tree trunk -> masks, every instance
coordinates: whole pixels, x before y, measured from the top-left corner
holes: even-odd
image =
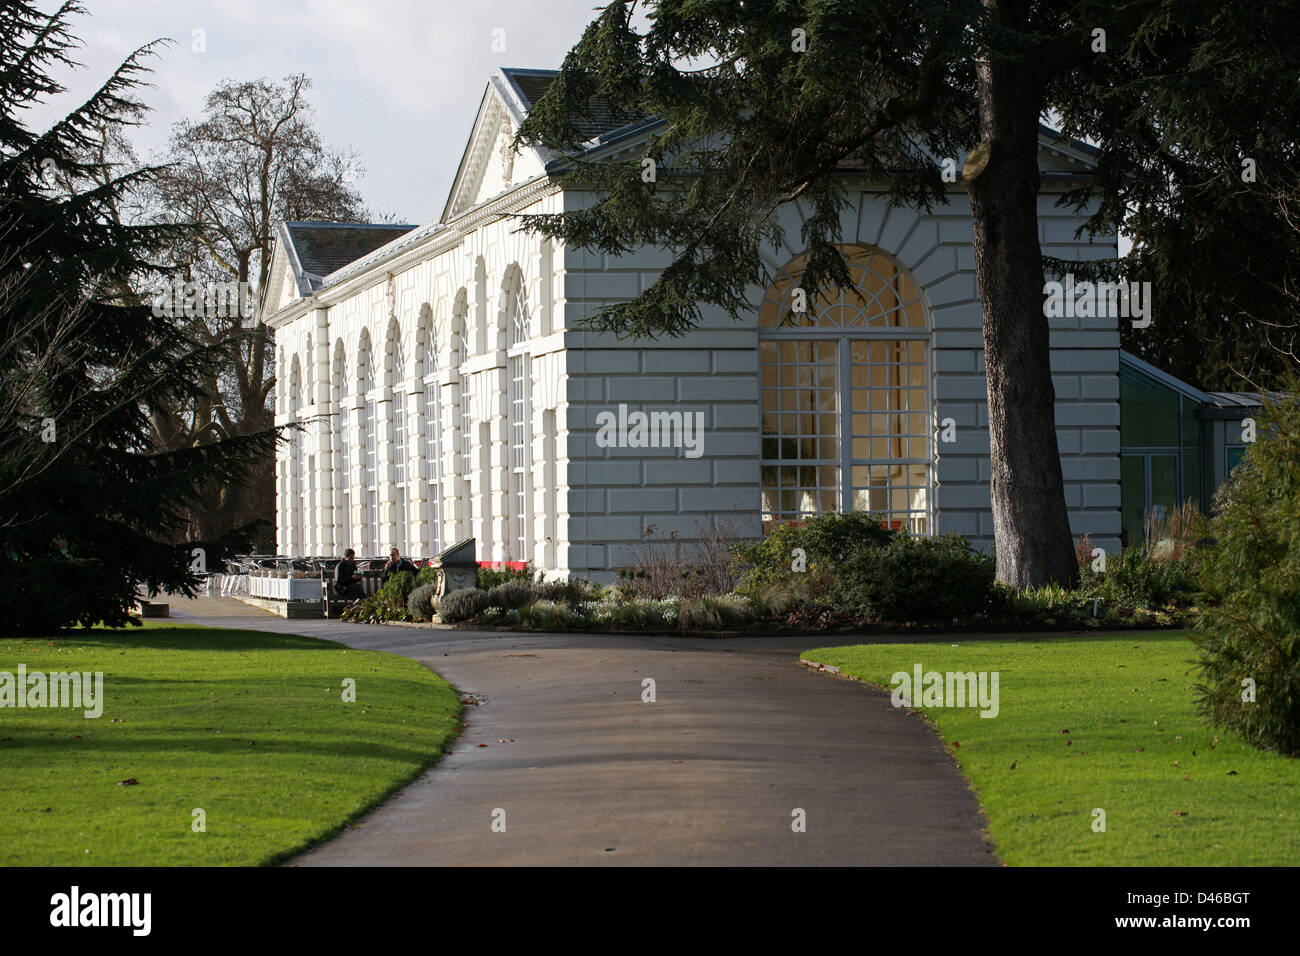
[[[979,64],[980,142],[964,170],[974,218],[974,244],[986,361],[991,463],[991,490],[998,580],[1020,587],[1041,585],[1053,580],[1067,586],[1078,581],[1078,568],[1066,507],[1054,416],[1054,390],[1050,372],[1049,328],[1043,309],[1041,250],[1038,237],[1037,196],[1041,182],[1037,162],[1041,87],[1026,64],[1002,59]],[[995,3],[1005,21],[1018,19],[1024,3]]]

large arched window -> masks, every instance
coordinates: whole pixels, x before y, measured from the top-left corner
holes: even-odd
[[[781,271],[765,296],[760,313],[762,440],[762,519],[765,532],[782,523],[801,522],[809,515],[827,511],[866,511],[876,514],[889,526],[924,535],[930,531],[929,327],[922,292],[913,279],[884,254],[868,247],[852,246],[841,249],[858,293],[828,289],[813,303],[798,284],[802,256]]]
[[[445,549],[442,525],[442,453],[441,386],[439,380],[439,369],[432,309],[426,304],[421,309],[417,331],[417,374],[421,376],[424,390],[423,412],[425,433],[424,442],[426,519],[428,532],[425,538],[431,557]]]
[[[507,353],[508,401],[508,452],[507,525],[504,557],[508,560],[527,561],[531,558],[529,545],[531,429],[530,422],[531,363],[528,351],[531,318],[521,270],[516,266],[507,272],[503,313]]]

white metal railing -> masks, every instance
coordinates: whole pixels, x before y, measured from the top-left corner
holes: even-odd
[[[246,577],[247,594],[252,597],[286,601],[307,600],[320,600],[323,594],[320,577],[310,578],[273,577],[250,575]]]

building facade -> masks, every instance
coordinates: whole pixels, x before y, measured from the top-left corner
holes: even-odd
[[[852,204],[842,219],[843,249],[861,296],[834,294],[810,308],[798,286],[801,249],[768,250],[773,285],[752,291],[752,314],[742,323],[708,310],[698,330],[675,340],[625,341],[579,328],[597,307],[638,295],[670,260],[657,249],[615,259],[522,233],[510,215],[580,209],[592,196],[558,187],[541,154],[509,148],[514,131],[553,73],[503,69],[488,85],[445,212],[422,227],[287,223],[280,227],[262,314],[277,336],[276,422],[301,426],[280,449],[277,464],[277,531],[284,554],[382,553],[393,545],[420,558],[474,536],[481,561],[526,561],[551,572],[608,577],[651,539],[686,548],[715,528],[739,538],[825,510],[866,510],[917,534],[961,532],[983,548],[992,545],[986,382],[969,204],[960,185],[932,212],[893,207],[872,182],[847,180]],[[1058,437],[1072,529],[1107,550],[1118,549],[1120,533],[1119,320],[1112,316],[1049,317]],[[1045,254],[1068,260],[1113,257],[1116,245],[1075,237],[1086,216],[1054,204],[1090,170],[1090,151],[1043,132],[1041,147],[1040,237]],[[591,156],[635,155],[649,126],[592,122]],[[788,237],[798,237],[802,209],[794,202],[782,210]]]

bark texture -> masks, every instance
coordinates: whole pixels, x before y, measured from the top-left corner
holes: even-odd
[[[1043,277],[1037,223],[1037,197],[1041,182],[1037,161],[1037,126],[1043,90],[1031,63],[1000,58],[979,64],[980,142],[964,169],[974,217],[974,245],[986,359],[991,461],[991,491],[998,579],[1018,587],[1041,585],[1051,580],[1070,585],[1078,580],[1078,567],[1066,508],[1054,417],[1054,389],[1050,372],[1049,327],[1043,312]],[[1007,25],[1022,26],[1027,3],[989,1],[989,5]]]

